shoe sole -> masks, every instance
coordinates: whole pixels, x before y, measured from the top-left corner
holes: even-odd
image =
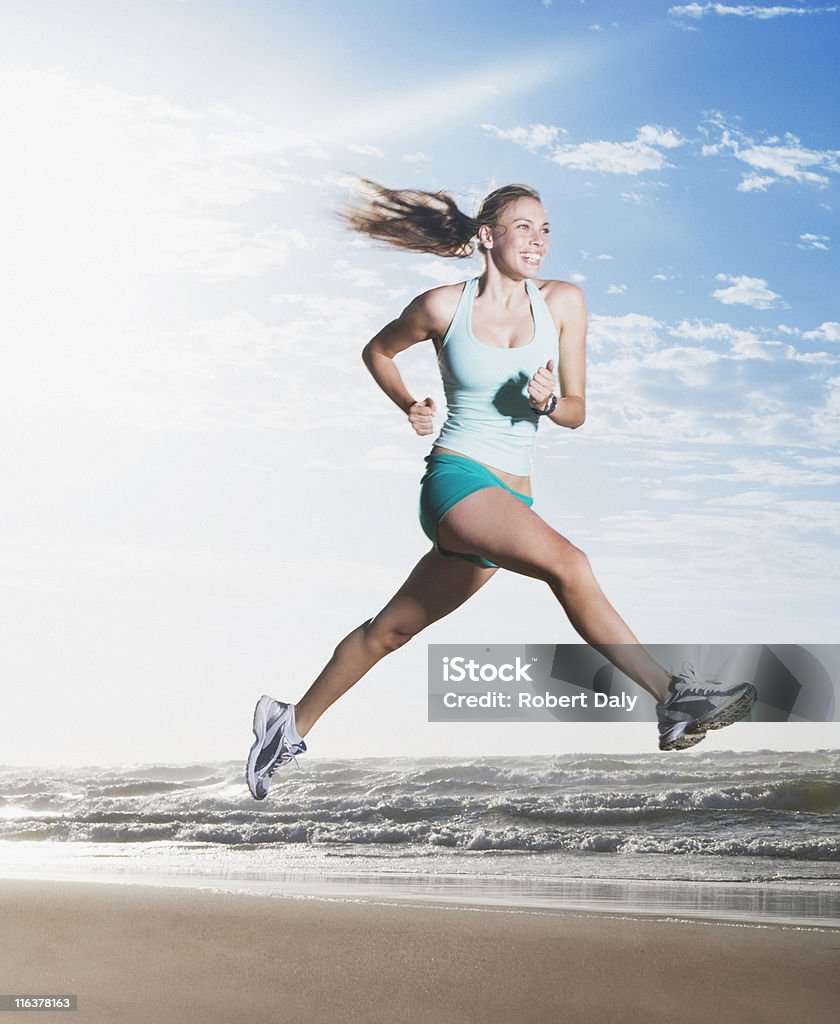
[[[660,743],[659,749],[662,751],[668,751],[688,749],[694,746],[705,738],[705,732],[693,733],[689,733],[685,730],[677,736],[664,744]]]
[[[246,783],[253,798],[259,800],[265,799],[268,789],[261,796],[257,791],[256,763],[265,738],[268,717],[267,712],[268,706],[273,702],[271,698],[265,695],[256,703],[253,720],[253,731],[256,738],[249,752],[245,773]]]
[[[708,731],[718,729],[733,724],[749,714],[757,699],[757,690],[752,684],[748,684],[747,688],[741,697],[725,708],[714,713],[707,721],[699,720],[686,731],[689,735],[703,735]]]

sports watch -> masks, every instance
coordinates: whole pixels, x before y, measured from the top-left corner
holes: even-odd
[[[546,408],[542,410],[534,409],[534,412],[539,416],[543,416],[548,415],[553,412],[556,408],[558,400],[556,394],[552,394],[549,399]]]

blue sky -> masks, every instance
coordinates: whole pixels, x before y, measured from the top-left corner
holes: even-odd
[[[291,3],[92,0],[72,5],[33,0],[4,7],[0,104],[11,159],[0,171],[4,229],[1,382],[8,445],[1,456],[9,525],[3,541],[5,615],[13,626],[3,676],[18,681],[2,723],[4,761],[32,761],[25,728],[33,692],[63,709],[50,737],[57,761],[239,757],[254,699],[264,690],[296,700],[340,638],[384,603],[426,548],[414,512],[425,447],[375,387],[358,359],[363,344],[420,290],[477,273],[478,265],[386,251],[345,234],[332,214],[362,174],[390,185],[451,190],[470,213],[495,185],[522,180],[541,190],[554,231],[547,274],[580,282],[591,309],[588,423],[579,432],[541,431],[534,473],[539,511],[588,553],[607,593],[641,638],[649,642],[835,643],[837,638],[840,309],[838,305],[840,134],[836,65],[840,4],[631,2]],[[425,642],[571,642],[576,638],[549,594],[532,582],[501,575],[467,607],[382,665],[318,725],[321,754],[490,753],[499,749],[652,749],[654,738],[631,725],[620,735],[555,726],[457,727],[425,724]],[[707,746],[836,744],[835,726],[807,731],[744,730],[707,739]],[[399,362],[410,388],[443,399],[430,346],[418,346]]]

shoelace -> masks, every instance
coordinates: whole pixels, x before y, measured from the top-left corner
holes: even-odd
[[[717,679],[701,680],[697,675],[691,662],[684,661],[679,676],[693,685],[682,690],[683,693],[690,694],[694,694],[707,695],[719,692],[723,684]]]
[[[299,768],[296,755],[291,748],[287,746],[285,737],[282,742],[281,751],[270,767],[268,768],[266,774],[270,779],[278,768],[287,764],[291,761],[294,761],[296,768]]]
[[[683,663],[679,676],[695,684],[699,684],[699,680],[693,665],[690,661],[686,660]]]
[[[675,696],[680,698],[686,696],[708,696],[711,688],[703,685],[697,675],[692,663],[686,660],[682,664],[680,672],[676,674],[676,678],[684,680],[685,685],[679,688]]]

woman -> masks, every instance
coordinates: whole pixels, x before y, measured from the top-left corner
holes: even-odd
[[[385,608],[341,640],[328,664],[296,706],[262,696],[254,711],[255,734],[245,773],[253,797],[265,798],[273,771],[307,749],[303,739],[324,711],[383,658],[429,625],[456,609],[490,580],[501,567],[548,583],[579,635],[657,700],[661,750],[683,749],[703,740],[706,730],[730,724],[748,713],[756,698],[755,688],[746,683],[727,690],[701,685],[691,671],[674,677],[651,658],[602,592],[583,553],[533,512],[530,479],[531,458],[540,421],[572,429],[584,423],[586,306],[581,289],[568,282],[538,279],[549,248],[549,224],[539,195],[526,185],[508,185],[489,194],[475,219],[465,216],[448,194],[390,190],[368,181],[372,196],[343,215],[353,229],[398,248],[453,257],[471,256],[476,245],[485,258],[482,275],[466,283],[436,287],[418,296],[368,343],[362,356],[375,381],[422,437],[434,434],[435,403],[428,397],[418,402],[407,389],[393,359],[412,345],[431,340],[436,349],[448,406],[447,420],[434,442],[421,485],[420,521],[433,545]]]

